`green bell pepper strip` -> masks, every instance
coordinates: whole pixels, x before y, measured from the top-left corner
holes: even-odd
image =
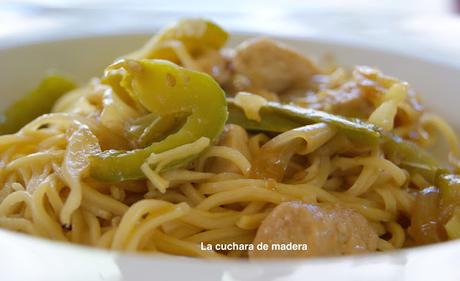
[[[448,222],[444,225],[447,235],[449,239],[459,239],[460,237],[460,207],[457,207],[453,212],[452,216],[451,217]]]
[[[303,126],[306,121],[312,121],[310,120],[305,120],[305,122],[301,122],[300,120],[296,120],[288,114],[283,114],[270,110],[267,106],[262,106],[259,110],[259,114],[261,118],[260,122],[248,118],[243,110],[237,105],[235,103],[233,99],[228,98],[227,100],[229,116],[228,123],[237,124],[248,130],[263,131],[265,132],[280,133],[299,127]]]
[[[446,173],[442,173],[440,174],[439,174],[436,180],[436,185],[440,190],[441,196],[444,200],[446,204],[455,203],[460,204],[460,176],[458,175]]]
[[[69,80],[60,76],[50,75],[42,80],[40,84],[33,90],[26,95],[20,98],[10,105],[0,116],[0,135],[14,133],[16,132],[25,125],[42,114],[49,113],[56,100],[64,94],[75,88],[75,84]]]
[[[229,119],[229,123],[236,124],[250,130],[256,130],[280,133],[291,129],[310,124],[322,122],[332,125],[347,136],[358,141],[366,143],[377,143],[381,136],[381,130],[375,126],[357,119],[343,117],[312,109],[307,109],[296,106],[277,103],[278,102],[268,102],[260,108],[259,113],[261,117],[261,122],[248,119],[242,109],[236,104],[234,100],[229,98],[228,100]]]
[[[435,182],[438,175],[446,170],[441,168],[439,163],[426,151],[414,143],[404,140],[400,137],[385,133],[383,136],[383,150],[388,158],[410,172],[417,173],[423,176],[428,182],[433,183]]]
[[[460,206],[460,176],[446,172],[447,173],[438,173],[436,180],[435,185],[439,188],[441,197],[441,204],[445,206],[454,205]]]
[[[136,142],[140,147],[144,147],[149,145],[154,142],[160,141],[162,139],[166,136],[171,134],[177,131],[181,127],[188,116],[188,114],[184,113],[177,113],[163,116],[157,116],[154,114],[150,114],[133,123],[133,127],[132,125],[129,132],[137,141]]]
[[[188,143],[193,142],[202,137],[207,137],[212,141],[221,133],[228,116],[225,94],[218,84],[207,74],[186,69],[167,61],[159,60],[136,60],[124,59],[110,66],[111,69],[124,69],[124,74],[120,84],[132,97],[148,111],[158,116],[165,116],[178,113],[184,113],[188,115],[183,125],[178,131],[143,149],[137,149],[129,151],[119,151],[109,150],[90,157],[91,165],[90,171],[94,178],[105,181],[118,181],[140,179],[145,177],[140,167],[151,153],[160,153]]]
[[[437,176],[435,185],[439,188],[440,194],[440,201],[441,215],[444,221],[447,221],[444,225],[447,235],[449,239],[456,239],[460,238],[460,176],[446,172],[447,173],[441,173]]]

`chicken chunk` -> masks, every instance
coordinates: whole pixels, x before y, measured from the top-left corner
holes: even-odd
[[[252,89],[264,90],[280,94],[289,89],[307,86],[310,76],[318,72],[318,70],[314,63],[302,55],[282,44],[265,38],[256,38],[256,39],[245,41],[236,48],[235,56],[233,61],[235,72],[246,77],[250,81]]]
[[[250,251],[249,256],[252,258],[274,258],[293,257],[332,256],[353,254],[371,252],[376,250],[378,237],[369,223],[362,215],[351,209],[333,205],[320,205],[307,204],[300,202],[284,202],[275,208],[262,223],[258,230],[255,238],[253,242],[255,246],[260,243],[265,243],[269,245],[268,250],[258,250],[256,246],[254,251]],[[293,250],[289,251],[275,250],[273,245],[288,244],[307,244],[308,250]]]

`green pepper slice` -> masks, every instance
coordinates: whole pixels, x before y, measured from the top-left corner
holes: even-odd
[[[460,176],[446,172],[447,173],[439,173],[436,179],[436,185],[439,189],[440,193],[440,199],[441,219],[444,223],[444,227],[446,231],[447,235],[449,239],[456,239],[460,238]]]
[[[177,131],[183,124],[188,114],[184,113],[173,114],[162,116],[156,116],[155,114],[151,113],[135,121],[129,132],[133,138],[137,139],[136,143],[141,147],[145,147],[151,144],[151,143],[159,141],[163,139],[163,137],[171,134]]]
[[[268,102],[260,108],[259,113],[261,117],[261,122],[248,119],[242,109],[237,105],[233,99],[228,98],[229,118],[229,123],[236,124],[250,130],[256,130],[280,133],[292,129],[310,124],[322,122],[332,125],[347,136],[358,141],[366,143],[377,143],[381,136],[380,130],[375,126],[355,118],[348,118],[323,112],[318,110],[301,108],[301,107],[273,102]]]
[[[460,176],[458,175],[447,173],[440,173],[436,179],[436,186],[439,188],[441,197],[442,204],[446,206],[451,205],[455,205],[460,206]]]
[[[42,80],[37,88],[17,100],[8,107],[6,109],[0,116],[0,135],[14,133],[16,132],[25,125],[34,119],[43,114],[49,113],[56,100],[64,94],[75,88],[74,83],[67,79],[56,75],[50,75]]]
[[[225,94],[218,84],[207,74],[186,69],[167,61],[159,60],[136,60],[124,59],[110,66],[109,69],[122,69],[123,75],[121,81],[114,79],[107,79],[107,81],[119,81],[121,87],[136,101],[148,111],[158,116],[167,116],[173,114],[187,114],[186,120],[183,125],[178,131],[143,149],[137,149],[129,151],[106,151],[91,157],[91,175],[97,179],[107,181],[118,181],[140,179],[145,177],[140,168],[142,164],[151,153],[160,153],[197,140],[202,137],[208,137],[212,142],[221,132],[226,122],[228,113],[226,103]],[[111,75],[112,71],[107,71],[106,75]]]
[[[388,158],[410,172],[418,173],[424,177],[428,182],[433,183],[435,182],[438,175],[442,170],[438,162],[426,151],[418,146],[414,143],[401,139],[403,138],[386,133],[383,137],[383,150]]]

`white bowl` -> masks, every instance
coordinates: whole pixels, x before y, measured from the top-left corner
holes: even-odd
[[[410,249],[362,256],[288,261],[274,261],[264,262],[207,260],[182,257],[126,254],[83,247],[40,239],[0,229],[0,280],[41,280],[45,281],[78,280],[201,280],[220,280],[224,281],[239,280],[257,281],[278,280],[417,280],[460,280],[460,241],[454,241]],[[0,110],[18,96],[27,92],[48,72],[64,73],[82,82],[93,76],[100,75],[103,68],[118,56],[138,48],[147,39],[148,35],[118,35],[114,36],[89,37],[40,42],[22,46],[0,47]],[[285,42],[303,52],[317,57],[326,53],[334,54],[340,64],[351,65],[363,64],[378,67],[386,73],[410,82],[421,95],[427,107],[448,120],[455,128],[460,128],[459,92],[460,86],[460,67],[424,59],[424,55],[415,50],[413,55],[404,55],[382,50],[340,42],[327,42],[309,39],[284,39]],[[230,45],[245,39],[247,35],[233,35]]]

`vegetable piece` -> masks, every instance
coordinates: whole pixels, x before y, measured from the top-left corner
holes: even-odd
[[[440,189],[441,203],[443,221],[447,221],[446,217],[447,218],[451,217],[452,213],[453,213],[456,206],[460,206],[460,176],[458,175],[446,173],[440,173],[436,178],[436,185]]]
[[[184,19],[177,22],[173,25],[165,29],[155,36],[141,49],[127,56],[127,58],[136,59],[151,58],[168,60],[176,63],[180,62],[176,54],[177,49],[184,48],[192,55],[204,52],[208,49],[220,49],[226,42],[228,38],[228,33],[213,22],[202,19]]]
[[[259,114],[261,119],[259,123],[259,121],[252,120],[248,118],[242,108],[241,108],[235,103],[233,99],[227,99],[229,116],[228,123],[235,124],[240,126],[248,130],[265,131],[265,132],[280,133],[299,127],[304,126],[306,122],[302,122],[298,120],[295,120],[286,114],[278,113],[271,110],[265,106],[261,106]]]
[[[65,181],[70,189],[69,197],[73,200],[66,200],[62,208],[60,215],[61,223],[67,226],[70,226],[72,214],[81,205],[82,193],[81,179],[88,174],[89,166],[88,156],[100,152],[100,146],[96,137],[87,126],[82,126],[72,133],[67,146],[63,164],[62,174]]]
[[[250,130],[257,130],[273,132],[283,132],[292,129],[310,124],[323,122],[333,126],[350,138],[362,142],[371,144],[378,142],[381,136],[380,130],[375,126],[357,119],[347,118],[312,109],[307,109],[296,106],[282,104],[275,102],[270,102],[260,107],[261,122],[248,119],[245,115],[243,110],[235,103],[233,99],[228,99],[228,105],[230,114],[229,119],[229,123],[236,124]]]
[[[440,221],[443,223],[449,239],[455,239],[460,238],[460,176],[458,175],[446,173],[439,173],[436,179],[436,184],[440,191]]]
[[[457,207],[454,212],[454,213],[449,221],[445,224],[445,228],[449,239],[456,239],[460,238],[460,208],[458,207]]]
[[[428,187],[417,193],[417,194],[411,216],[411,225],[408,231],[411,236],[417,244],[429,244],[439,242],[445,240],[445,234],[439,220],[439,206],[440,198],[438,189],[432,187]]]
[[[17,131],[22,127],[37,117],[50,111],[55,101],[65,93],[73,89],[76,86],[69,80],[60,76],[52,75],[43,79],[37,88],[17,100],[8,107],[0,116],[0,135],[18,132]]]
[[[399,137],[386,133],[383,138],[383,148],[387,157],[392,161],[411,172],[418,173],[431,183],[434,183],[437,175],[441,169],[439,163],[427,152],[412,142],[406,141]]]
[[[459,175],[444,173],[446,174],[441,174],[437,176],[436,180],[436,184],[440,190],[442,205],[447,206],[453,204],[460,205],[460,177]]]
[[[123,69],[123,77],[120,82],[120,86],[135,100],[149,111],[159,117],[174,114],[187,114],[184,124],[179,130],[163,139],[143,149],[138,149],[130,151],[106,151],[91,157],[91,175],[99,180],[110,181],[118,181],[145,178],[140,167],[150,154],[163,152],[185,144],[193,142],[202,137],[206,137],[213,140],[218,136],[223,129],[228,115],[224,91],[220,87],[209,75],[202,73],[185,69],[170,62],[159,60],[134,60],[126,59],[109,66],[109,70],[114,69]],[[188,163],[192,158],[188,158],[180,164]],[[113,79],[107,79],[113,82],[119,80]],[[107,75],[113,72],[108,71]]]
[[[138,147],[144,147],[149,145],[154,142],[161,141],[164,137],[173,133],[180,129],[187,118],[188,114],[182,113],[176,113],[170,114],[163,116],[156,116],[155,114],[151,113],[135,121],[131,127],[130,127],[129,131],[133,138],[136,139],[136,143]]]

